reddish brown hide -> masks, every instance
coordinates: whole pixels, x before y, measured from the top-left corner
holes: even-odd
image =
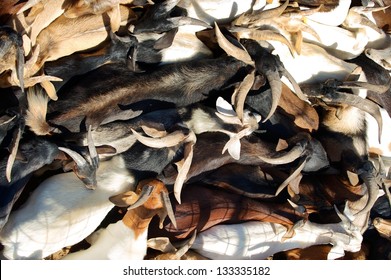
[[[159,230],[157,225],[151,224],[149,231],[150,237],[157,237],[166,236],[173,240],[181,239],[189,237],[196,230],[200,232],[220,223],[238,223],[253,220],[277,223],[284,225],[289,229],[298,221],[307,218],[306,213],[302,214],[294,210],[288,202],[284,203],[277,203],[265,202],[253,199],[226,191],[218,188],[200,184],[191,184],[183,186],[182,195],[182,203],[178,205],[173,195],[171,198],[177,225],[176,230],[171,223],[166,222],[162,230]]]
[[[150,186],[154,188],[146,201],[141,205],[135,208],[129,209],[124,216],[122,220],[125,225],[133,230],[136,239],[144,232],[148,229],[149,224],[151,220],[155,215],[159,215],[161,217],[166,217],[166,212],[165,205],[163,201],[162,193],[167,193],[167,190],[165,186],[161,181],[153,179],[147,179],[139,182],[139,183],[135,191],[136,192],[130,191],[123,194],[117,195],[110,198],[111,201],[118,206],[127,207],[135,204],[140,197],[142,190],[145,186]]]
[[[24,4],[25,1],[13,0],[3,0],[1,1],[0,2],[0,25],[6,25],[10,17],[15,15]]]
[[[298,128],[303,129],[309,132],[312,132],[317,130],[319,126],[319,118],[318,114],[314,108],[306,102],[300,99],[283,83],[281,97],[279,101],[278,108],[279,111],[286,116],[291,119]]]
[[[384,30],[385,32],[390,33],[391,31],[391,0],[383,0],[384,5],[389,7],[386,10],[382,11],[374,12],[373,15],[374,18],[378,27]]]

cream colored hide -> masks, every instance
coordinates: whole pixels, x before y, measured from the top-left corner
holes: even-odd
[[[389,35],[383,30],[377,26],[376,21],[373,16],[373,12],[377,10],[374,7],[373,9],[365,7],[360,6],[356,6],[350,8],[347,16],[345,20],[342,24],[343,27],[350,30],[364,34],[368,40],[367,48],[372,48],[381,49],[387,47],[390,43],[390,39]],[[381,9],[379,11],[384,13]]]
[[[194,59],[200,59],[210,57],[214,56],[213,55],[209,48],[208,48],[196,36],[195,32],[200,30],[197,26],[180,26],[172,44],[169,48],[162,50],[162,63],[171,63],[175,62],[186,61]]]
[[[125,192],[134,186],[134,177],[126,170],[122,157],[114,157],[111,161],[101,162],[96,174],[98,184],[95,190],[87,189],[78,177],[72,172],[55,175],[44,181],[32,194],[26,203],[19,210],[12,212],[0,236],[0,241],[4,246],[3,255],[9,259],[42,259],[56,252],[64,247],[76,244],[92,233],[98,226],[107,214],[114,206],[109,200],[110,196]]]
[[[382,108],[380,108],[380,111],[382,119],[382,134],[379,143],[379,138],[378,125],[373,117],[366,113],[365,118],[367,125],[367,132],[368,150],[370,153],[388,157],[391,157],[391,134],[389,130],[391,126],[391,120],[390,116],[388,112]]]
[[[157,215],[163,220],[167,215],[171,218],[175,220],[169,200],[167,190],[163,183],[157,180],[151,180],[147,179],[139,182],[135,192],[131,191],[125,193],[110,197],[111,202],[120,207],[129,206],[128,210],[122,220],[110,225],[106,228],[99,230],[90,237],[91,245],[88,249],[69,254],[62,259],[64,260],[92,260],[96,259],[103,260],[142,260],[145,256],[147,252],[147,237],[149,224],[152,218]]]
[[[217,0],[213,1],[207,0],[181,0],[178,4],[178,6],[186,9],[189,17],[196,18],[206,22],[211,25],[215,23],[222,24],[231,22],[234,18],[251,9],[258,10],[262,8],[266,5],[266,0]]]
[[[165,48],[160,51],[162,64],[179,62],[205,58],[213,56],[211,50],[201,41],[196,37],[196,32],[204,29],[204,27],[188,25],[184,26],[179,26],[171,45],[169,47]],[[142,43],[149,40],[157,40],[165,35],[164,34],[150,33],[143,33],[134,35],[137,39],[139,43]]]
[[[339,4],[333,9],[329,11],[320,11],[311,15],[308,16],[308,18],[314,21],[324,24],[332,26],[338,26],[343,23],[348,13],[351,4],[351,0],[339,0]]]
[[[26,21],[31,21],[30,28],[29,37],[31,41],[32,46],[36,45],[36,40],[38,35],[42,30],[48,26],[57,18],[63,14],[64,10],[63,6],[65,1],[63,0],[42,0],[37,3],[37,1],[32,0],[26,2],[22,9],[18,12],[19,14],[28,10],[31,10],[27,15]]]
[[[381,49],[369,48],[365,50],[365,55],[381,66],[387,70],[391,71],[391,45],[383,49]]]
[[[317,244],[332,244],[333,247],[328,256],[328,259],[334,259],[344,256],[344,251],[355,252],[361,249],[362,236],[360,232],[355,226],[345,227],[342,222],[334,224],[318,224],[307,221],[303,224],[302,220],[295,225],[295,235],[291,238],[283,240],[283,237],[286,232],[286,228],[280,224],[254,221],[244,223],[227,225],[218,225],[198,234],[194,243],[192,249],[204,256],[211,259],[239,259],[243,260],[256,259],[265,259],[278,252],[284,251],[296,248],[305,248]]]
[[[357,67],[356,64],[347,62],[331,55],[322,47],[312,43],[303,42],[302,47],[301,54],[294,57],[291,54],[287,46],[277,41],[268,41],[274,48],[273,54],[278,55],[283,64],[286,69],[293,77],[298,84],[303,83],[310,83],[323,82],[329,79],[345,80]],[[300,72],[296,70],[300,68]]]
[[[90,248],[72,253],[67,255],[60,260],[127,260],[142,260],[146,254],[147,250],[147,231],[145,231],[136,238],[135,237],[135,233],[121,221],[108,225],[107,228],[100,230],[94,234],[94,242]]]
[[[338,26],[331,26],[307,19],[306,24],[312,28],[316,32],[320,39],[320,42],[309,33],[303,31],[303,36],[306,41],[320,46],[326,50],[329,54],[333,55],[338,58],[344,60],[352,59],[358,56],[363,52],[367,45],[369,41],[369,39],[364,30],[361,29],[351,30]],[[330,36],[331,33],[334,36]]]
[[[353,59],[361,54],[365,51],[366,55],[387,69],[385,65],[388,63],[383,59],[379,59],[379,57],[386,57],[387,48],[391,42],[390,36],[380,29],[376,27],[376,23],[372,16],[372,12],[363,12],[365,8],[363,7],[352,7],[347,14],[343,24],[339,26],[331,26],[325,23],[321,23],[311,20],[311,16],[306,20],[306,24],[312,28],[316,32],[320,39],[319,41],[308,33],[303,33],[304,39],[308,42],[316,44],[324,48],[329,53],[334,56],[343,60]]]

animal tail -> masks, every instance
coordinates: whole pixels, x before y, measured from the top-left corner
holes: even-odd
[[[29,87],[27,92],[27,96],[28,108],[26,114],[26,125],[29,126],[31,131],[38,135],[45,135],[49,134],[53,131],[53,127],[48,124],[46,120],[47,109],[48,99],[47,94],[43,93],[41,90],[36,87]]]

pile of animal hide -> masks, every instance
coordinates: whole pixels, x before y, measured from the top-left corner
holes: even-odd
[[[155,212],[148,221],[145,259],[391,259],[391,28],[391,0],[325,0],[50,0],[1,0],[0,7],[0,239],[6,259],[60,259],[69,253],[87,249],[102,229],[124,218],[128,206],[111,204],[112,197],[126,191],[134,191],[142,180],[158,180],[168,191],[171,206],[164,212]],[[140,201],[144,217],[152,212]],[[46,251],[46,242],[57,245]],[[82,216],[80,208],[89,212],[88,216]]]

